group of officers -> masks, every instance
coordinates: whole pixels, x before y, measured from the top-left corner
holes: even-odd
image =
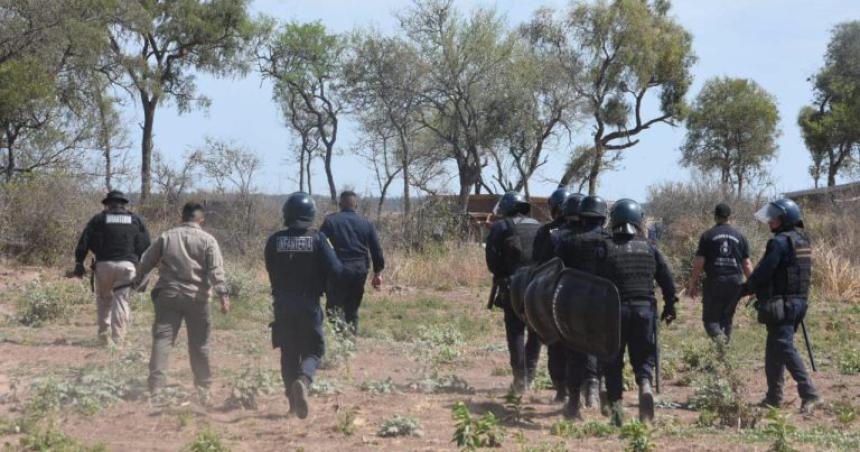
[[[655,405],[653,391],[658,363],[656,281],[665,301],[659,318],[668,325],[676,318],[677,293],[671,271],[653,242],[646,238],[641,204],[629,199],[617,200],[610,209],[599,196],[585,196],[560,187],[547,199],[552,221],[542,225],[530,216],[531,204],[520,194],[511,191],[500,198],[493,213],[496,218],[486,239],[486,263],[495,281],[491,304],[503,309],[514,391],[524,392],[533,382],[542,343],[538,332],[530,328],[527,317],[517,312],[512,303],[511,280],[517,272],[559,258],[566,267],[607,279],[617,288],[619,303],[617,323],[620,347],[610,358],[599,359],[560,337],[548,345],[548,372],[556,391],[555,401],[564,404],[564,417],[580,420],[582,398],[587,407],[596,406],[619,427],[625,418],[622,402],[624,354],[626,348],[639,391],[639,419],[653,422]],[[811,272],[810,240],[802,233],[803,224],[799,207],[792,200],[782,199],[766,204],[755,217],[768,225],[774,235],[757,267],[752,270],[746,238],[729,223],[731,207],[720,203],[714,210],[715,226],[701,235],[687,291],[687,296],[696,297],[701,277],[705,272],[702,318],[706,333],[722,346],[730,339],[733,315],[742,296],[756,294],[759,321],[767,326],[765,367],[768,390],[762,406],[781,406],[785,368],[797,382],[802,412],[809,413],[820,399],[794,343],[794,334],[806,314]]]
[[[204,230],[205,210],[203,205],[191,202],[184,205],[180,224],[162,233],[152,244],[143,218],[128,210],[129,199],[121,192],[111,190],[102,202],[104,209],[89,221],[81,235],[75,251],[76,265],[70,276],[81,278],[86,274],[86,257],[92,252],[92,284],[97,300],[99,338],[104,345],[122,344],[130,318],[129,298],[134,290],[145,291],[150,273],[157,268],[160,276],[151,293],[155,313],[148,381],[150,393],[155,397],[166,385],[169,353],[184,320],[187,329],[189,356],[196,389],[202,405],[209,405],[212,379],[209,355],[210,320],[209,301],[213,294],[219,298],[221,311],[226,314],[231,308],[222,255],[217,240]],[[357,212],[358,198],[353,191],[345,191],[339,196],[340,211],[327,216],[319,231],[312,229],[317,208],[310,194],[298,192],[289,196],[282,209],[285,228],[269,237],[264,250],[265,264],[272,289],[274,320],[270,325],[272,346],[280,349],[281,372],[291,412],[303,419],[308,416],[308,389],[325,350],[322,309],[319,302],[323,293],[327,295],[326,313],[345,334],[357,334],[359,310],[369,272],[373,270],[372,287],[379,289],[385,264],[382,250],[374,226]]]
[[[653,385],[658,358],[655,283],[660,286],[665,304],[659,319],[669,324],[676,318],[677,296],[672,274],[659,250],[643,234],[643,208],[629,198],[616,201],[610,209],[601,197],[583,195],[560,188],[548,198],[553,220],[543,226],[530,216],[531,204],[516,192],[505,193],[496,205],[496,220],[486,240],[486,259],[497,289],[491,302],[502,308],[515,391],[527,391],[535,375],[542,340],[511,306],[508,282],[517,269],[559,258],[566,267],[608,279],[618,289],[620,346],[610,359],[600,359],[562,341],[547,344],[549,373],[567,418],[579,419],[581,391],[587,406],[599,405],[617,426],[624,422],[622,405],[624,350],[629,356],[639,389],[639,417],[647,422],[654,419]],[[143,219],[127,209],[129,201],[121,192],[111,191],[102,202],[105,209],[90,219],[75,250],[76,264],[72,276],[84,277],[87,253],[94,254],[93,284],[97,299],[99,336],[105,344],[122,342],[130,316],[128,303],[132,290],[144,291],[151,272],[158,267],[160,276],[151,293],[155,314],[148,389],[155,395],[165,386],[168,355],[183,320],[186,324],[193,379],[203,402],[208,403],[211,375],[209,359],[209,301],[214,292],[224,313],[230,310],[229,291],[217,240],[201,228],[205,221],[204,205],[190,202],[183,207],[180,225],[163,232],[152,244]],[[327,216],[319,231],[313,228],[317,209],[311,195],[299,192],[290,195],[281,209],[286,228],[271,235],[265,246],[264,257],[273,296],[272,346],[280,349],[281,372],[291,412],[303,419],[308,416],[307,391],[325,350],[320,296],[327,295],[327,314],[354,334],[358,332],[358,312],[369,271],[373,270],[372,287],[380,288],[385,262],[374,226],[357,212],[357,195],[348,191],[340,195],[340,212]],[[710,337],[727,342],[735,309],[742,295],[756,293],[760,320],[768,330],[765,362],[768,390],[763,403],[774,407],[782,404],[784,368],[797,380],[803,411],[809,411],[820,398],[794,345],[794,333],[806,314],[812,256],[798,206],[785,198],[765,205],[755,216],[775,233],[756,269],[751,268],[746,239],[728,223],[731,208],[722,204],[715,209],[716,226],[702,235],[687,293],[695,296],[701,274],[705,273],[703,322]]]

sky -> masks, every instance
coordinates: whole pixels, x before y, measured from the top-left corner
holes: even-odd
[[[771,194],[811,187],[813,182],[808,174],[809,158],[796,123],[798,111],[812,99],[811,85],[806,79],[820,68],[833,25],[840,22],[860,19],[860,0],[674,0],[671,15],[693,35],[693,47],[698,60],[692,70],[694,82],[688,96],[691,100],[707,79],[719,76],[752,78],[775,97],[781,116],[778,154],[770,166],[772,178]],[[296,165],[291,162],[296,143],[284,125],[282,114],[272,99],[272,86],[253,72],[241,79],[216,79],[204,74],[197,75],[198,91],[213,100],[209,108],[180,115],[173,105],[163,105],[156,114],[154,138],[156,149],[175,163],[192,148],[202,146],[206,137],[235,143],[257,153],[263,164],[255,182],[256,189],[265,193],[290,193],[298,188]],[[599,193],[610,200],[625,197],[644,200],[650,185],[671,181],[688,181],[695,176],[678,164],[685,128],[659,124],[642,133],[640,143],[627,151],[619,169],[601,176]],[[253,0],[252,9],[283,21],[321,21],[332,31],[345,32],[358,27],[374,26],[385,32],[396,33],[399,27],[393,14],[409,6],[410,0]],[[347,120],[338,139],[333,167],[338,188],[349,187],[363,194],[378,194],[374,176],[363,160],[353,154],[354,145],[358,140],[352,120]],[[569,3],[565,0],[460,0],[455,3],[460,10],[467,11],[478,6],[496,7],[512,25],[528,20],[535,9],[544,6],[563,8]],[[592,140],[588,126],[576,131],[572,142],[564,141],[551,153],[549,162],[532,181],[532,195],[551,191],[563,171],[569,148]],[[141,116],[139,104],[128,101],[124,110],[133,143],[133,156],[139,148]],[[327,192],[321,161],[314,173],[314,192]],[[393,185],[390,193],[399,193],[401,189]]]

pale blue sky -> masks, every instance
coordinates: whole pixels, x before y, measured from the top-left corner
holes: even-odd
[[[813,183],[808,175],[809,158],[796,125],[796,117],[800,107],[811,100],[811,89],[806,79],[820,67],[832,27],[838,22],[860,19],[860,0],[674,0],[672,14],[694,35],[693,47],[699,59],[693,70],[694,82],[689,97],[697,93],[705,80],[715,76],[750,77],[775,96],[780,110],[782,135],[779,140],[779,155],[771,166],[776,192],[810,187]],[[162,106],[156,116],[155,147],[172,159],[177,159],[191,147],[200,145],[206,136],[237,142],[257,152],[264,164],[256,183],[257,189],[269,193],[289,193],[298,187],[291,177],[297,170],[285,161],[292,156],[287,150],[296,145],[283,125],[281,113],[271,99],[271,86],[253,73],[243,80],[217,80],[203,75],[198,78],[199,89],[213,100],[208,111],[196,111],[180,116],[172,105]],[[644,199],[647,185],[667,181],[689,180],[689,172],[677,165],[684,128],[661,125],[643,133],[640,144],[628,151],[620,169],[602,176],[600,194],[611,199],[626,197]],[[340,32],[373,24],[385,31],[397,31],[397,25],[392,13],[409,5],[409,0],[374,0],[356,1],[334,0],[254,0],[253,9],[284,20],[321,20],[332,30]],[[348,124],[335,146],[345,154],[337,156],[334,165],[336,182],[341,186],[349,185],[363,193],[377,193],[373,177],[361,160],[349,154],[357,138]],[[527,20],[538,6],[566,6],[565,0],[501,0],[495,1],[461,0],[456,3],[464,11],[477,5],[495,6],[514,24]],[[555,188],[551,182],[561,175],[569,144],[565,142],[552,155],[550,162],[536,179],[545,180],[534,193]],[[132,137],[137,147],[140,133],[138,105],[130,104],[126,108]],[[324,175],[319,165],[314,180],[315,192],[325,192]],[[589,142],[591,130],[586,127],[577,132],[573,144]],[[397,194],[400,189],[392,186],[391,192]]]

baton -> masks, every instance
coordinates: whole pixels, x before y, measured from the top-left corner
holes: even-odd
[[[659,337],[658,330],[659,326],[659,322],[657,319],[656,309],[653,317],[654,321],[654,331],[655,353],[655,387],[657,394],[661,394],[660,362],[660,354]]]
[[[814,357],[812,345],[806,328],[804,320],[801,320],[800,323],[802,330],[804,340],[807,350],[813,372],[817,372],[817,368]]]

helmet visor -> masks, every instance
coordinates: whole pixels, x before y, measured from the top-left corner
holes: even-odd
[[[772,203],[769,203],[758,210],[755,214],[755,218],[762,223],[767,224],[772,220],[779,217],[783,214],[783,211]]]

